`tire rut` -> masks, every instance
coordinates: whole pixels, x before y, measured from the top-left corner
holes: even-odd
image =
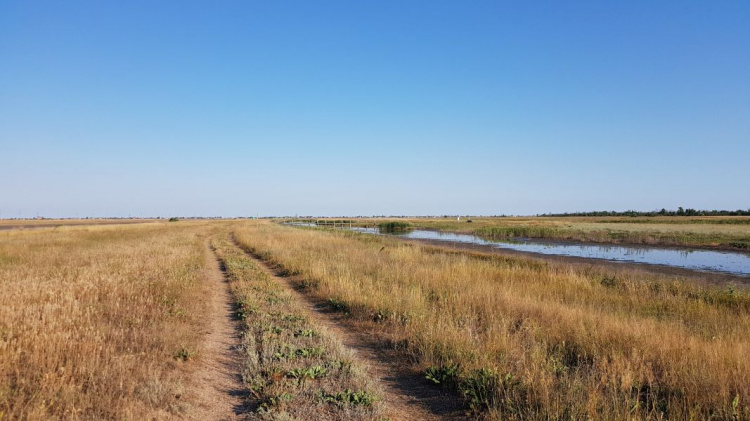
[[[343,344],[351,350],[366,368],[369,375],[381,386],[387,415],[394,420],[452,420],[467,419],[459,405],[458,399],[454,394],[440,390],[426,383],[421,373],[409,368],[408,364],[398,352],[385,346],[375,331],[357,324],[340,313],[331,311],[326,303],[304,294],[296,288],[291,278],[282,275],[262,259],[249,252],[232,238],[233,242],[251,258],[265,271],[288,289],[299,303],[315,322],[323,326],[340,339]]]
[[[197,362],[197,367],[193,375],[195,387],[191,394],[194,406],[185,418],[189,420],[241,420],[250,409],[247,397],[248,392],[242,381],[241,370],[242,363],[240,333],[239,325],[235,317],[234,306],[229,290],[226,276],[213,250],[207,240],[205,257],[206,279],[211,285],[211,295],[206,299],[210,301],[205,337]]]

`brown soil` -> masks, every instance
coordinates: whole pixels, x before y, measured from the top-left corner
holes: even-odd
[[[258,257],[248,253],[259,265],[282,284],[286,286],[315,323],[326,328],[351,350],[373,380],[378,383],[384,395],[385,415],[393,420],[426,420],[467,419],[460,406],[459,398],[455,395],[432,386],[426,382],[422,374],[411,368],[408,360],[391,346],[388,346],[388,339],[381,333],[364,323],[358,323],[338,312],[332,312],[325,302],[300,292],[296,289],[292,278],[280,276],[277,269],[270,266]]]
[[[194,406],[185,418],[191,420],[235,420],[242,419],[241,414],[248,413],[247,389],[244,385],[240,374],[242,365],[239,325],[234,317],[233,306],[226,279],[212,250],[206,250],[206,277],[211,286],[210,290],[208,322],[206,327],[205,340],[199,352],[196,362],[197,367],[193,377],[195,385],[187,398]]]

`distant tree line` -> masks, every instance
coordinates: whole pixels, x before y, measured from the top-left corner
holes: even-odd
[[[642,217],[669,216],[750,216],[750,209],[744,210],[699,210],[680,207],[676,210],[668,210],[664,208],[660,210],[648,211],[641,211],[629,210],[621,212],[615,211],[594,211],[584,212],[556,213],[542,214],[537,216],[563,217],[584,216],[609,217],[621,216]]]

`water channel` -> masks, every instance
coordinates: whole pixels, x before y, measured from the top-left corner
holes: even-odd
[[[548,255],[569,256],[622,262],[661,265],[699,271],[720,273],[746,277],[750,277],[750,254],[742,252],[679,248],[669,248],[633,245],[609,245],[586,243],[573,243],[549,241],[534,239],[515,239],[511,241],[492,241],[468,234],[446,233],[436,231],[415,229],[395,234],[386,234],[408,239],[430,240],[474,244],[498,248]],[[344,229],[371,234],[381,234],[377,228],[350,227]]]

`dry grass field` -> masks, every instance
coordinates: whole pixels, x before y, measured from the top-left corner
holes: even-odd
[[[617,277],[596,266],[583,268],[518,257],[506,257],[404,243],[394,239],[342,231],[336,232],[285,227],[265,222],[239,227],[235,236],[242,245],[305,279],[301,287],[364,323],[378,324],[422,368],[433,382],[456,390],[476,413],[499,419],[747,419],[750,411],[750,293],[724,288],[701,286],[653,275],[619,273]]]
[[[207,284],[209,242],[220,260],[242,329],[242,367],[237,367],[251,419],[376,419],[391,412],[378,378],[371,378],[340,339],[341,330],[362,326],[387,340],[382,343],[424,373],[424,381],[449,392],[472,416],[499,419],[749,419],[750,408],[750,291],[690,283],[678,277],[625,270],[610,272],[606,266],[577,265],[409,243],[394,238],[339,231],[287,227],[264,221],[182,221],[143,224],[53,227],[30,230],[2,230],[0,238],[0,419],[189,419],[195,415],[196,366],[208,353],[202,353],[210,310],[206,299],[218,284]],[[271,276],[245,250],[288,272],[303,294],[348,317],[349,322],[329,331],[306,315],[288,285]]]
[[[190,410],[181,398],[189,386],[189,367],[181,361],[195,355],[199,348],[205,286],[203,282],[204,240],[209,228],[206,224],[156,224],[0,231],[0,399],[0,419],[144,419],[176,416]]]
[[[13,229],[28,229],[52,227],[77,226],[121,225],[139,224],[163,221],[152,219],[37,219],[10,219],[8,220],[0,220],[0,230]]]

